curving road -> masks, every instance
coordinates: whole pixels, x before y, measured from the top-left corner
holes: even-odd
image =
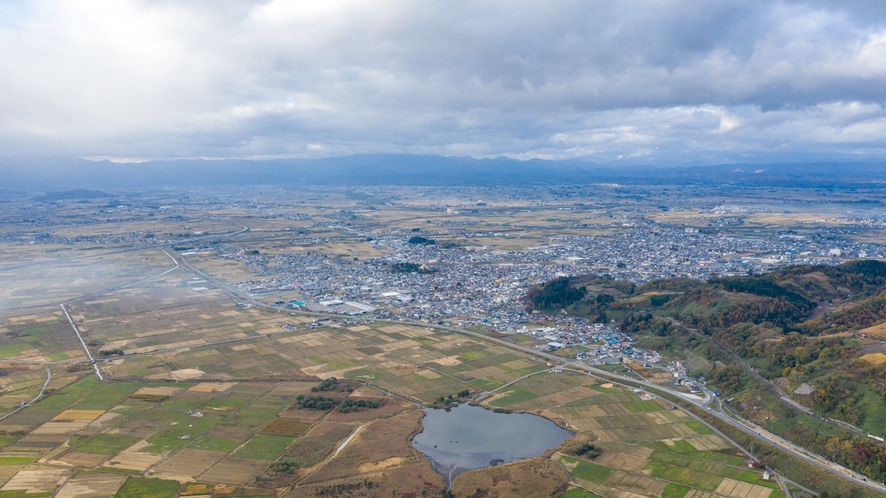
[[[486,335],[458,328],[408,320],[393,320],[373,319],[374,321],[396,324],[405,324],[445,331],[467,336],[546,359],[558,365],[575,368],[605,378],[624,383],[640,384],[646,388],[676,396],[705,410],[718,419],[758,439],[762,440],[807,463],[834,475],[851,481],[856,484],[886,495],[886,486],[859,476],[851,470],[829,461],[772,433],[750,422],[724,412],[720,399],[703,387],[703,397],[678,391],[643,380],[619,375],[575,361],[567,361],[560,357]],[[295,311],[284,307],[266,304],[256,300],[251,295],[242,293],[202,271],[195,268],[180,254],[176,254],[182,266],[205,279],[222,290],[240,300],[265,309],[308,316],[354,318],[346,315],[341,315]],[[717,399],[716,409],[712,410],[710,404]]]

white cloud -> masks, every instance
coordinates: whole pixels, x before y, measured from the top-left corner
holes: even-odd
[[[214,1],[192,2],[117,0],[73,3],[47,0],[0,7],[0,140],[5,154],[59,154],[128,158],[175,157],[292,157],[374,152],[401,152],[551,158],[586,155],[603,160],[624,157],[697,159],[790,150],[879,155],[883,153],[886,88],[886,25],[882,10],[863,3],[722,1],[528,2],[358,2]]]

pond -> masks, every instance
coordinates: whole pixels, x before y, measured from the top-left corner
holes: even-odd
[[[423,431],[413,438],[412,444],[432,461],[435,471],[443,475],[450,485],[455,476],[465,471],[519,460],[540,455],[547,449],[557,446],[573,434],[542,417],[529,414],[513,414],[497,413],[477,406],[459,405],[448,411],[441,409],[425,409],[426,415],[423,420]]]

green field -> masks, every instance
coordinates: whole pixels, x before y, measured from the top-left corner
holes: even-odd
[[[0,347],[0,358],[7,358],[14,357],[19,355],[26,350],[33,348],[30,345],[25,343],[26,344],[18,344]]]
[[[82,444],[78,446],[74,444],[72,437],[72,445],[76,451],[95,454],[106,455],[114,455],[134,444],[140,440],[136,437],[113,434],[101,434],[86,441]]]
[[[264,435],[259,434],[252,438],[243,446],[236,451],[233,455],[238,457],[272,461],[282,454],[286,449],[295,439],[291,437]]]
[[[137,477],[130,477],[124,484],[116,494],[116,498],[175,498],[178,494],[180,487],[179,483],[175,481]]]
[[[706,425],[700,422],[696,421],[687,421],[686,425],[698,434],[703,435],[714,434],[713,430]]]
[[[712,491],[716,490],[723,478],[717,475],[699,471],[694,471],[693,469],[671,465],[660,461],[652,461],[643,469],[653,477],[691,486],[697,488]]]
[[[690,488],[671,483],[666,486],[661,494],[661,498],[683,498],[690,490]]]
[[[516,387],[510,387],[504,391],[502,397],[496,399],[488,403],[492,406],[497,407],[505,407],[527,401],[538,397],[534,394]]]
[[[570,466],[569,472],[574,476],[578,478],[594,482],[602,483],[614,473],[615,469],[599,465],[575,458],[564,456],[560,458]]]
[[[36,456],[27,456],[5,455],[0,455],[0,466],[5,465],[18,465],[27,464],[35,462],[39,458]]]
[[[655,402],[650,400],[645,400],[643,401],[636,401],[624,403],[623,404],[630,412],[635,413],[639,413],[657,411],[661,411],[665,409],[662,406]]]
[[[486,391],[491,391],[500,387],[505,383],[501,381],[496,379],[475,379],[469,382],[469,384],[479,389]]]
[[[189,447],[193,449],[201,449],[205,450],[229,452],[235,449],[242,442],[232,439],[207,436],[203,436],[197,440]]]
[[[89,395],[77,401],[75,407],[78,409],[98,409],[107,410],[112,408],[141,387],[140,385],[131,383],[110,383],[101,387]]]

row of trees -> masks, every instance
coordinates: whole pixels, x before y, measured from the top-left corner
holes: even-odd
[[[603,449],[596,446],[590,443],[586,442],[583,443],[574,450],[575,455],[579,456],[583,456],[590,459],[595,459],[603,453]]]
[[[380,401],[361,399],[356,400],[351,398],[347,398],[342,401],[339,407],[339,411],[343,413],[349,413],[358,411],[363,408],[372,409],[380,408]]]
[[[296,405],[298,409],[305,409],[323,411],[330,410],[338,406],[338,411],[345,413],[349,413],[357,411],[361,409],[375,409],[380,407],[380,402],[375,400],[347,398],[341,401],[335,398],[316,395],[299,395],[296,399]]]
[[[296,405],[298,409],[321,410],[330,410],[338,404],[338,400],[329,397],[319,396],[315,396],[299,395],[296,399]]]
[[[335,377],[331,377],[324,380],[317,386],[311,388],[311,392],[332,391],[337,390],[339,383],[338,379]]]
[[[447,408],[454,403],[458,402],[462,398],[468,397],[470,395],[470,391],[467,389],[458,392],[456,395],[450,394],[447,396],[439,396],[433,401],[432,407],[437,408]]]

